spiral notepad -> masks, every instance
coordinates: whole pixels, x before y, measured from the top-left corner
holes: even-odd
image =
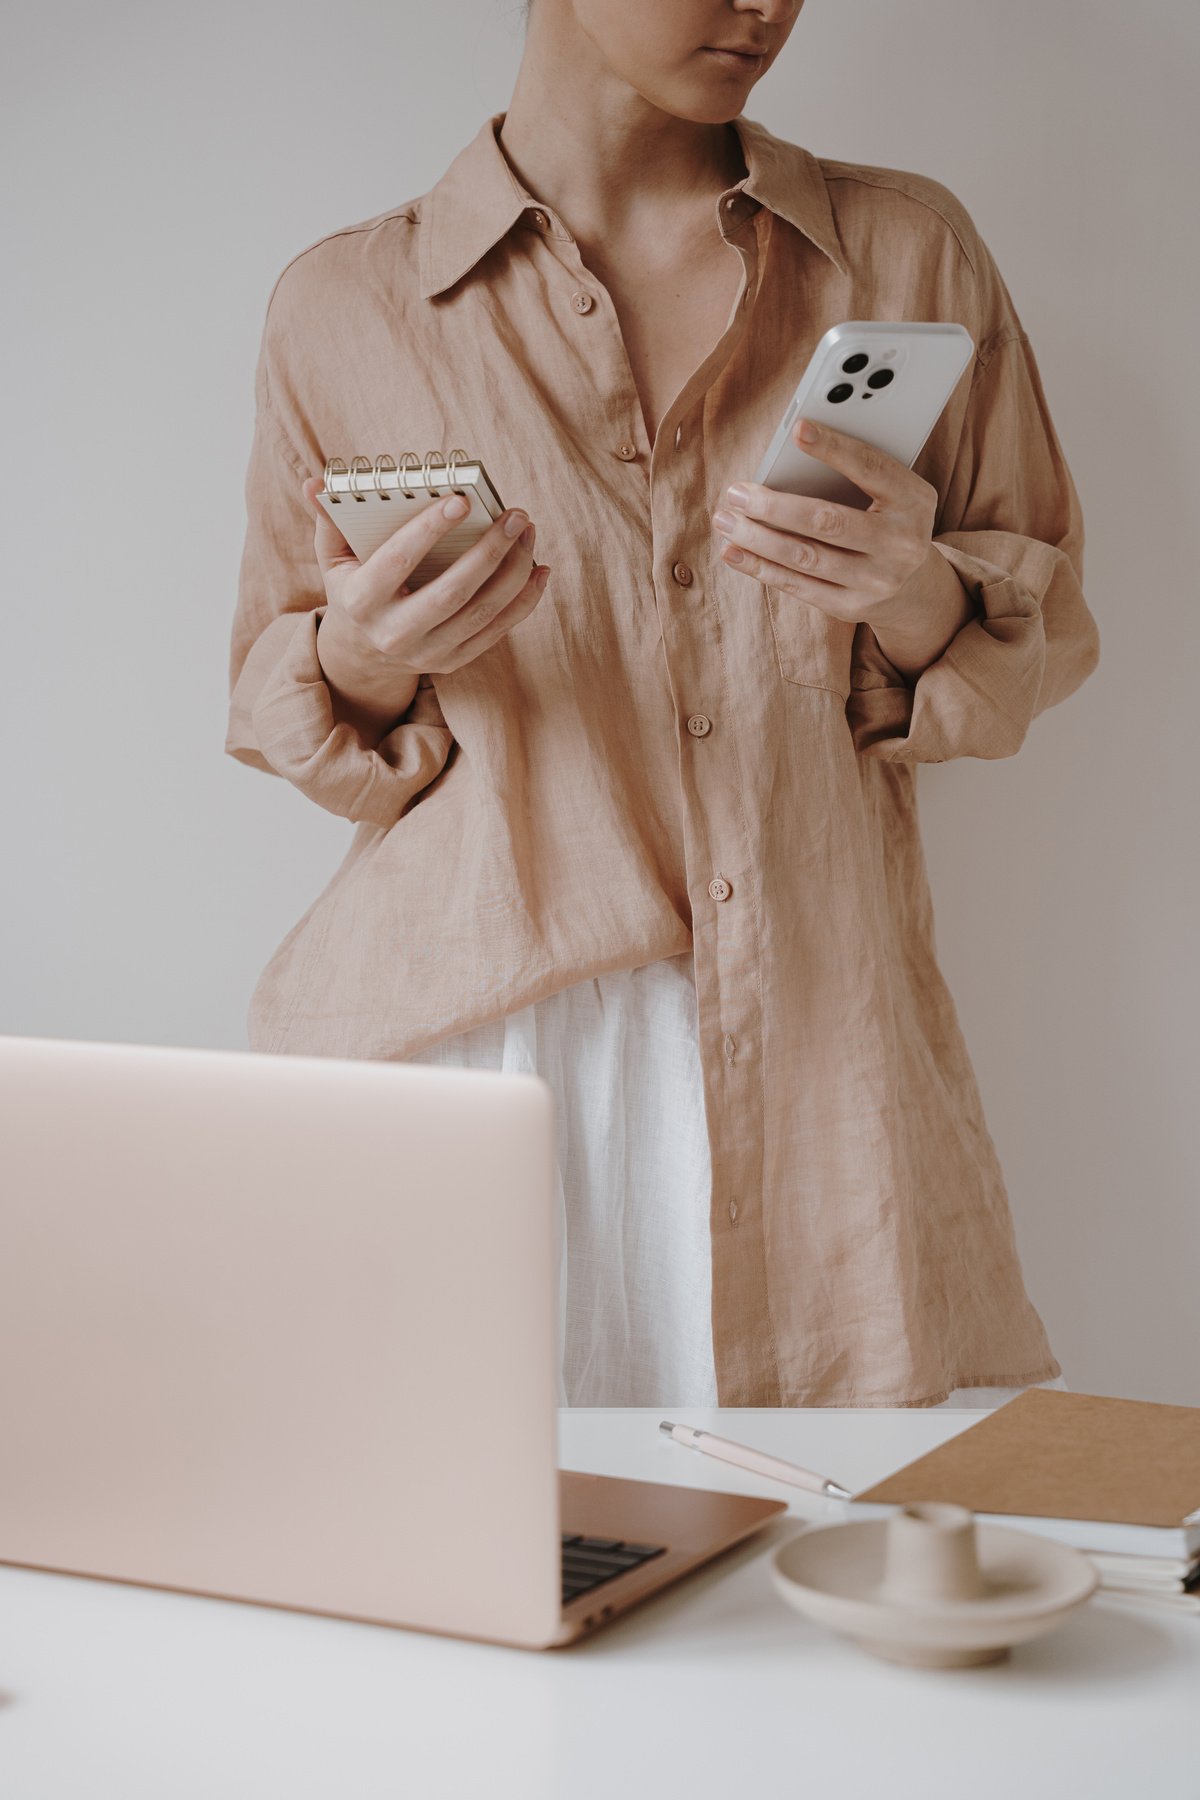
[[[413,590],[441,574],[451,562],[472,546],[505,509],[481,462],[456,448],[446,462],[439,451],[428,451],[423,459],[410,450],[402,452],[399,463],[389,454],[352,456],[348,467],[343,457],[329,457],[324,466],[323,488],[315,496],[361,562],[365,560],[402,525],[432,502],[458,493],[470,503],[470,513],[447,529],[430,552],[405,581]]]

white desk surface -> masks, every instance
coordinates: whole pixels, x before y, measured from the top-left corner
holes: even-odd
[[[531,1652],[154,1590],[0,1566],[0,1792],[6,1800],[452,1800],[633,1800],[745,1796],[909,1800],[1126,1800],[1199,1800],[1200,1773],[1194,1736],[1200,1701],[1200,1617],[1161,1614],[1096,1597],[1048,1638],[1015,1647],[1006,1662],[968,1670],[920,1671],[887,1664],[797,1615],[773,1592],[768,1553],[806,1520],[831,1523],[843,1514],[837,1504],[748,1475],[671,1442],[657,1429],[662,1410],[566,1410],[559,1415],[562,1466],[789,1498],[791,1511],[721,1559],[572,1648]],[[666,1414],[763,1447],[860,1488],[978,1420],[980,1412],[920,1409],[670,1412]]]

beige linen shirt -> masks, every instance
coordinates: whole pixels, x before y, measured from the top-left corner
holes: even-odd
[[[1036,715],[1074,692],[1098,663],[1098,633],[1082,592],[1083,520],[1029,343],[999,270],[960,200],[932,177],[818,157],[742,116],[735,122],[748,172],[714,207],[714,224],[743,272],[721,337],[648,437],[615,309],[554,206],[523,188],[496,138],[504,113],[489,118],[428,193],[314,242],[283,269],[268,304],[256,379],[257,416],[246,483],[248,522],[232,636],[227,753],[292,784],[356,827],[343,862],[269,959],[249,1003],[252,1050],[395,1060],[600,973],[694,951],[698,1033],[710,1145],[713,1347],[721,1406],[933,1406],[958,1386],[1026,1386],[1061,1374],[1023,1280],[1007,1195],[952,998],[939,969],[917,811],[918,764],[1016,753]],[[901,676],[864,625],[846,624],[721,562],[710,518],[727,483],[752,476],[816,343],[832,323],[854,319],[961,321],[977,351],[914,466],[939,492],[935,542],[977,604],[974,615],[915,681]],[[330,457],[433,448],[481,457],[506,503],[529,510],[551,581],[535,610],[478,659],[449,675],[423,676],[411,707],[374,748],[334,717],[315,648],[326,599],[300,483]]]

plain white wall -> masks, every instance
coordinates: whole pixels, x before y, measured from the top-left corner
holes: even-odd
[[[426,191],[489,114],[507,107],[523,44],[518,0],[374,0],[60,4],[12,10],[6,22],[4,295],[6,565],[3,621],[4,879],[0,907],[4,1032],[244,1049],[244,1011],[258,970],[340,861],[352,830],[286,785],[223,756],[228,638],[241,543],[254,362],[269,290],[286,261],[316,237]],[[1194,1292],[1200,1249],[1191,1125],[1196,1108],[1196,571],[1198,246],[1194,202],[1200,12],[1187,0],[855,0],[809,0],[780,61],[749,98],[747,113],[818,154],[926,172],[960,195],[997,258],[1032,342],[1086,516],[1085,588],[1103,636],[1100,669],[1074,698],[1039,719],[1016,758],[923,768],[919,793],[942,955],[1007,1177],[1028,1284],[1074,1389],[1200,1404],[1200,1336]]]

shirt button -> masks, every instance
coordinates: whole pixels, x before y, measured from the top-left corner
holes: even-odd
[[[620,445],[617,452],[618,456],[624,460],[630,460],[637,456],[637,450],[634,444],[627,442]]]
[[[690,585],[693,579],[693,572],[687,564],[681,561],[676,563],[673,567],[673,576],[678,584],[685,587]]]
[[[533,217],[535,223],[539,229],[546,229],[548,225],[547,215],[543,212],[539,210],[534,210]]]
[[[680,424],[676,429],[674,436],[674,446],[677,450],[680,447],[682,431],[682,427]]]
[[[729,1205],[729,1214],[731,1222],[736,1224],[738,1213],[738,1208],[736,1200],[730,1200]]]
[[[731,1034],[725,1033],[723,1041],[723,1045],[725,1053],[728,1059],[732,1061],[734,1055],[735,1045],[735,1041]]]
[[[584,314],[591,310],[594,303],[592,295],[579,290],[572,296],[572,303],[577,313]]]
[[[711,729],[711,722],[705,715],[693,715],[687,719],[687,729],[694,737],[704,737]]]
[[[731,886],[724,877],[716,877],[709,883],[708,890],[710,897],[717,901],[725,901],[730,895],[732,891]]]

